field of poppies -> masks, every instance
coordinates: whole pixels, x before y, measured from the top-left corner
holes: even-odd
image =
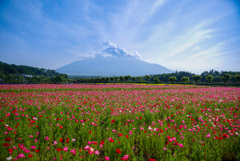
[[[118,160],[140,161],[181,160],[240,160],[240,88],[187,86],[119,85],[47,85],[0,85],[0,160],[73,160],[100,161],[109,160],[113,161]]]

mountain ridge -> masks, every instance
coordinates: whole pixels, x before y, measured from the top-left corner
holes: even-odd
[[[142,76],[148,74],[154,74],[171,73],[172,71],[160,65],[148,63],[142,60],[138,59],[138,55],[134,53],[128,53],[118,48],[108,48],[104,50],[101,53],[96,55],[95,58],[89,58],[73,62],[57,69],[55,70],[58,72],[64,73],[70,75],[87,75],[92,76],[90,75],[111,76],[123,76],[127,75],[136,76]]]

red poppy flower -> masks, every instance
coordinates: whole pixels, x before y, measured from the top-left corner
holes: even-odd
[[[62,142],[63,141],[62,137],[60,140],[59,138],[59,142]]]
[[[88,133],[90,134],[91,133],[91,129]]]
[[[112,120],[112,122],[115,122],[115,120]]]
[[[121,153],[120,149],[117,148],[116,151],[116,153],[120,154]]]
[[[117,135],[122,136],[124,135],[120,133]]]
[[[126,134],[126,138],[129,138],[128,134],[127,136]]]
[[[61,129],[63,129],[63,126],[61,125],[58,127]]]
[[[11,148],[7,150],[9,151],[8,152],[11,154],[13,151],[13,149]]]
[[[102,141],[101,140],[100,144],[104,144],[106,142]]]
[[[11,141],[11,138],[6,138],[5,141]]]
[[[111,138],[109,138],[110,143],[111,142],[113,142],[115,141]]]
[[[4,147],[8,147],[10,145],[8,143],[4,143],[3,145]]]
[[[139,118],[140,119],[142,119],[141,115]]]
[[[58,151],[62,151],[62,149],[60,148],[55,149]]]
[[[28,154],[29,158],[33,157],[33,154],[29,154],[29,156]]]
[[[39,153],[40,150],[36,149],[38,150],[35,150],[36,153]]]
[[[149,161],[157,161],[154,159],[149,159]]]

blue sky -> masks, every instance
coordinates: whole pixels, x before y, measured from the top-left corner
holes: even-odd
[[[182,70],[197,73],[212,69],[219,70],[236,71],[240,71],[240,2],[237,0],[113,0],[58,0],[54,1],[44,0],[39,1],[35,0],[0,0],[0,61],[22,65],[27,65],[50,69],[55,69],[62,66],[77,60],[94,57],[97,52],[104,50],[103,42],[109,41],[112,44],[129,52],[140,54],[142,60],[162,65],[172,70]]]

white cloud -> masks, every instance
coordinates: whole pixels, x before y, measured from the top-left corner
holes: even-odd
[[[107,42],[103,42],[103,45],[108,47],[111,48],[117,48],[117,45],[113,43],[110,41],[105,41]]]
[[[194,48],[193,51],[196,51],[201,49],[202,48],[198,46]]]

